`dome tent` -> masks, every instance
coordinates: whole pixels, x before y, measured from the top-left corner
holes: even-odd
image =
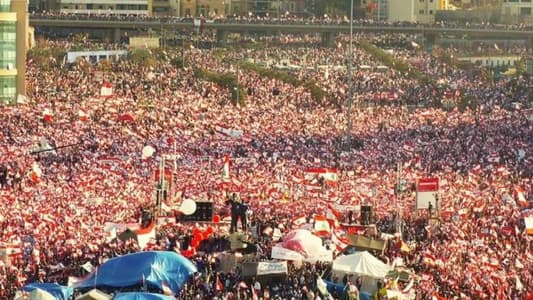
[[[70,287],[62,286],[58,284],[54,283],[31,283],[24,286],[22,290],[26,292],[32,292],[36,290],[44,291],[45,292],[53,297],[53,299],[60,300],[65,300],[69,299],[75,291]],[[46,299],[46,296],[41,296],[43,297],[38,299]]]
[[[183,285],[197,269],[195,265],[186,258],[174,252],[168,251],[148,251],[129,254],[111,259],[107,261],[103,264],[94,272],[84,280],[76,284],[74,288],[84,289],[95,288],[123,288],[136,286],[144,283],[148,286],[162,290],[165,284],[173,293],[178,293],[181,289]]]
[[[371,277],[377,279],[381,279],[385,277],[391,269],[389,266],[378,259],[368,252],[366,250],[361,252],[357,252],[354,254],[349,255],[341,256],[334,260],[333,264],[332,269],[335,272],[341,273],[356,274],[360,276],[366,276]]]

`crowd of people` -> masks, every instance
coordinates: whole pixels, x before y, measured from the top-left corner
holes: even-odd
[[[200,269],[177,297],[181,299],[246,299],[254,294],[265,299],[318,299],[316,277],[329,267],[325,264],[291,264],[287,279],[267,283],[241,276],[238,269],[224,274],[216,271],[216,256],[220,249],[191,253],[191,237],[198,225],[159,219],[157,238],[143,249],[133,240],[109,239],[106,223],[129,224],[139,222],[141,208],[153,205],[156,186],[153,173],[160,167],[160,156],[171,155],[168,168],[173,172],[171,192],[167,205],[172,208],[185,199],[213,202],[215,214],[223,219],[230,215],[226,202],[228,193],[236,193],[249,206],[249,239],[258,246],[258,258],[267,260],[275,240],[269,228],[278,228],[283,235],[296,227],[293,221],[296,214],[303,213],[308,220],[325,213],[326,203],[355,210],[359,205],[372,205],[381,231],[395,230],[390,224],[402,223],[400,236],[410,247],[404,252],[392,241],[380,258],[389,263],[400,257],[420,275],[416,285],[417,299],[429,299],[433,296],[470,299],[518,299],[533,291],[533,243],[525,230],[524,217],[531,216],[532,174],[531,77],[524,75],[494,81],[453,67],[418,49],[397,46],[398,39],[359,34],[356,38],[397,48],[394,55],[442,85],[424,84],[393,68],[378,70],[381,62],[354,43],[352,61],[355,67],[352,76],[355,99],[375,101],[374,105],[352,107],[351,145],[346,143],[346,102],[350,82],[346,64],[347,37],[339,39],[340,49],[287,47],[240,51],[206,50],[192,48],[151,52],[157,63],[151,65],[131,58],[94,65],[82,60],[70,65],[54,60],[46,67],[31,59],[27,66],[28,101],[2,108],[0,175],[1,194],[0,237],[5,254],[0,265],[0,299],[10,299],[20,287],[29,282],[56,282],[67,284],[69,277],[83,277],[86,262],[96,267],[112,256],[149,249],[186,252]],[[235,60],[248,59],[301,66],[288,72],[300,79],[314,78],[328,96],[318,102],[304,86],[297,87],[236,66]],[[439,225],[429,224],[426,216],[414,209],[416,194],[412,187],[400,194],[396,192],[398,175],[411,186],[420,178],[437,177],[440,181]],[[214,72],[235,74],[247,92],[245,105],[233,105],[231,91],[195,76],[195,66]],[[305,169],[318,167],[333,168],[340,172],[336,183],[317,186],[305,180]],[[463,109],[436,105],[451,92],[453,101],[469,96],[477,106]],[[223,238],[229,230],[222,221],[208,240]],[[230,183],[223,180],[221,175],[226,155],[230,160]],[[144,147],[153,146],[155,155],[143,156]],[[373,94],[387,95],[386,105],[374,98]],[[174,65],[176,58],[186,59],[185,68]],[[68,42],[52,42],[49,47],[66,47]]]
[[[212,20],[216,23],[262,24],[306,24],[310,25],[314,24],[329,25],[345,25],[350,23],[349,18],[341,15],[329,16],[328,15],[320,16],[301,17],[288,12],[283,12],[273,15],[254,15],[250,12],[245,14],[223,16],[219,15],[200,16],[200,18]],[[431,23],[426,23],[402,21],[391,22],[384,20],[380,21],[371,19],[353,19],[354,26],[404,27],[449,28],[485,29],[508,30],[529,31],[533,29],[531,23],[502,24],[487,22],[474,23],[476,22],[443,21]],[[165,23],[192,23],[194,18],[192,16],[178,17],[152,16],[140,14],[125,15],[110,13],[65,13],[50,11],[46,12],[34,12],[30,15],[34,18],[82,20],[100,20],[139,21],[155,21]]]

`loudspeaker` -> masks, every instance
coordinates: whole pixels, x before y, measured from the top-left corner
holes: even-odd
[[[361,225],[370,225],[373,219],[373,211],[372,206],[366,205],[362,205],[361,208],[360,221]]]
[[[191,215],[184,215],[182,218],[183,221],[192,221],[199,222],[197,221],[206,222],[211,222],[213,217],[213,203],[211,202],[196,202],[196,211]]]

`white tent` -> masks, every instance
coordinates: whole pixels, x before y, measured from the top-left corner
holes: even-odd
[[[55,300],[56,298],[54,296],[47,292],[43,290],[39,289],[34,289],[30,294],[29,300]]]
[[[334,273],[341,273],[356,274],[360,276],[366,276],[371,277],[377,279],[381,279],[385,277],[391,269],[388,265],[384,263],[366,251],[361,252],[357,252],[354,254],[342,256],[338,257],[333,263],[332,269]]]
[[[96,289],[92,289],[92,290],[76,298],[76,300],[109,300],[113,297],[101,291]]]

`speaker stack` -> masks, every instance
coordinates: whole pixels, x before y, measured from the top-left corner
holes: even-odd
[[[366,205],[362,205],[361,208],[360,221],[361,225],[368,225],[372,224],[373,216],[373,211],[372,206]]]
[[[211,202],[196,202],[196,211],[191,215],[184,215],[182,218],[183,221],[204,222],[211,222],[213,218],[213,203]]]

